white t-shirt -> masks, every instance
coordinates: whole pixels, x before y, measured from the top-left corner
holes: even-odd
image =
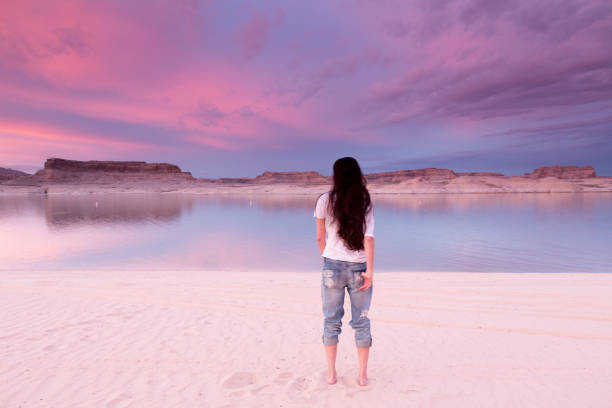
[[[366,262],[365,250],[355,251],[347,248],[342,238],[337,235],[337,224],[333,220],[333,216],[328,208],[329,192],[325,192],[317,201],[314,213],[314,218],[325,219],[326,239],[326,244],[322,256],[333,259],[352,262]],[[373,207],[366,214],[365,220],[366,222],[366,227],[364,235],[374,237],[374,224]]]

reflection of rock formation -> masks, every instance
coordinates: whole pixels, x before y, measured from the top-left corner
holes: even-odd
[[[152,163],[129,161],[80,161],[51,158],[45,162],[44,168],[35,173],[34,179],[46,182],[65,182],[94,183],[118,181],[132,181],[142,179],[177,180],[194,180],[190,172],[182,172],[178,166],[166,163]]]
[[[572,212],[577,210],[591,207],[593,200],[600,199],[601,195],[568,194],[564,195],[534,194],[486,194],[434,194],[402,195],[384,195],[372,194],[372,201],[376,209],[391,209],[401,212],[414,213],[450,213],[457,211],[489,210],[493,209],[504,210],[519,210],[529,207],[541,213],[553,213]],[[196,205],[205,205],[216,204],[229,207],[253,207],[268,211],[295,210],[313,212],[318,196],[264,195],[249,196],[235,195],[199,197]]]
[[[44,196],[37,194],[14,194],[6,195],[0,194],[0,219],[4,218],[8,218],[26,213],[34,213],[42,216],[44,213]]]
[[[50,226],[65,226],[79,224],[115,224],[153,222],[170,222],[178,219],[183,212],[191,210],[197,198],[190,196],[186,196],[155,194],[132,195],[102,194],[100,195],[80,195],[76,196],[64,195],[50,195],[43,199],[46,221]]]
[[[539,179],[540,178],[551,177],[563,179],[579,179],[596,177],[596,173],[592,166],[587,165],[582,167],[574,166],[543,166],[536,169],[531,173],[526,173],[524,177]]]
[[[254,211],[275,213],[284,212],[297,217],[304,217],[305,222],[311,219],[317,196],[285,196],[265,195],[250,197],[243,195],[214,196],[177,194],[96,194],[92,195],[18,195],[0,196],[0,220],[34,213],[37,218],[44,218],[48,226],[53,229],[78,226],[103,226],[119,227],[123,225],[173,223],[178,221],[185,212],[209,213],[222,208],[230,211],[224,213],[233,219],[232,208],[241,209],[252,207]],[[611,202],[612,193],[594,194],[430,194],[408,195],[372,195],[376,215],[389,211],[407,214],[456,214],[477,211],[486,216],[494,212],[503,217],[516,211],[536,212],[542,214],[563,214],[588,213],[598,206],[607,205]],[[384,218],[379,221],[385,223]]]
[[[498,211],[503,213],[510,211],[525,211],[530,208],[534,211],[543,214],[557,214],[583,212],[588,211],[598,203],[603,203],[602,197],[612,198],[612,194],[608,193],[596,194],[560,194],[556,195],[546,194],[487,194],[430,194],[408,195],[373,195],[373,201],[376,208],[389,208],[400,212],[417,213],[444,213],[451,214],[456,211],[463,212],[478,211]]]
[[[12,169],[8,168],[4,168],[0,167],[0,181],[6,181],[15,179],[20,178],[24,176],[29,176],[29,174],[27,173]]]
[[[217,195],[203,196],[198,199],[198,205],[206,205],[212,203],[226,206],[253,207],[262,209],[266,211],[308,209],[314,210],[318,196],[304,195],[274,195],[258,194],[256,195]]]

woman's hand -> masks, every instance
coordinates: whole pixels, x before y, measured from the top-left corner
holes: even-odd
[[[373,272],[374,266],[373,267],[374,257],[374,237],[370,236],[364,236],[364,247],[366,255],[366,271],[360,275],[363,277],[363,285],[358,290],[365,290],[369,289],[372,285],[373,276]]]
[[[362,272],[361,275],[363,280],[363,284],[362,285],[358,290],[365,290],[369,289],[372,285],[373,281],[373,272],[371,271],[365,271],[367,272]]]

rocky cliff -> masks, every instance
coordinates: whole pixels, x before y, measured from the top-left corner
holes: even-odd
[[[459,176],[468,176],[487,177],[505,177],[504,174],[495,172],[463,172],[459,173],[455,173]]]
[[[35,173],[32,178],[38,181],[47,182],[88,182],[92,183],[143,179],[182,180],[194,180],[190,172],[182,172],[178,166],[166,163],[151,163],[135,161],[80,161],[55,158],[46,159],[43,169]]]
[[[254,182],[259,184],[276,183],[289,183],[312,184],[325,184],[329,183],[331,178],[325,177],[316,171],[296,172],[272,172],[266,171],[254,179]]]
[[[69,160],[57,158],[51,158],[46,160],[43,171],[47,170],[51,170],[71,172],[98,172],[121,173],[165,174],[182,173],[180,168],[176,165],[165,163],[151,163],[136,161],[83,161]]]
[[[330,176],[324,176],[316,171],[294,172],[273,172],[267,171],[254,178],[243,177],[239,178],[199,179],[200,181],[225,184],[299,184],[320,185],[333,183],[333,178]],[[454,179],[458,176],[451,170],[432,168],[425,168],[427,169],[403,170],[366,174],[365,176],[368,183],[381,184],[389,183],[392,184],[415,179],[427,181],[442,181]]]
[[[315,171],[295,172],[273,172],[267,171],[254,178],[243,177],[239,178],[200,179],[200,181],[224,184],[314,184],[328,184],[332,181],[330,177],[326,177]]]
[[[368,182],[377,184],[384,183],[398,183],[409,180],[416,179],[431,181],[439,181],[452,180],[458,176],[453,171],[448,169],[426,168],[427,169],[403,170],[384,172],[366,174],[365,176]]]
[[[294,172],[265,172],[253,178],[246,177],[209,179],[195,178],[188,172],[182,172],[178,166],[166,163],[107,161],[78,161],[53,158],[47,160],[43,169],[32,175],[5,169],[0,174],[0,192],[9,191],[65,193],[107,191],[120,192],[187,192],[207,194],[245,193],[282,194],[319,194],[329,188],[333,182],[332,176],[324,176],[316,171]],[[539,168],[523,176],[507,177],[499,173],[482,172],[457,173],[448,169],[431,168],[382,172],[366,174],[369,190],[374,194],[455,193],[520,193],[591,192],[612,191],[612,177],[597,177],[592,166],[551,166]],[[2,174],[10,174],[8,179],[2,179]]]
[[[550,177],[562,179],[580,179],[596,177],[596,173],[592,166],[587,165],[582,167],[570,165],[571,166],[543,166],[536,169],[530,173],[526,173],[524,177],[535,179]]]
[[[0,167],[0,181],[4,181],[11,180],[25,176],[29,176],[29,174],[24,172],[8,168],[4,168]]]

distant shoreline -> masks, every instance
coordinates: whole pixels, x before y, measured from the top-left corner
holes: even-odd
[[[153,163],[126,161],[80,161],[51,158],[46,161],[43,169],[32,175],[8,169],[0,169],[0,194],[39,193],[44,194],[129,193],[181,193],[214,195],[241,194],[317,195],[329,190],[333,179],[314,171],[298,172],[265,172],[254,178],[229,178],[209,179],[195,178],[188,172],[183,172],[178,166],[167,163]],[[506,176],[500,173],[486,172],[460,173],[449,169],[429,168],[364,174],[371,194],[471,194],[494,193],[577,193],[612,192],[612,177],[597,176],[592,166],[544,166],[522,176]]]
[[[330,190],[331,185],[306,186],[299,186],[287,184],[250,186],[235,185],[213,186],[194,186],[159,184],[145,185],[122,183],[110,186],[62,184],[52,184],[40,186],[26,186],[0,185],[0,195],[71,195],[104,194],[185,194],[217,196],[235,195],[240,196],[274,195],[281,196],[316,196]],[[460,189],[452,189],[448,190],[438,186],[424,185],[417,187],[413,187],[386,185],[368,185],[368,189],[371,195],[399,196],[406,195],[461,195],[484,194],[577,194],[600,193],[612,193],[612,179],[603,182],[599,188],[582,188],[571,183],[531,184],[515,189],[501,186],[497,188],[482,189],[480,185],[464,186]]]

